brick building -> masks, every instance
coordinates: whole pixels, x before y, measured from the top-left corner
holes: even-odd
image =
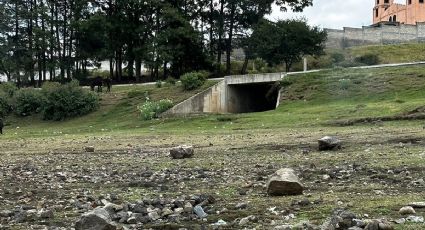
[[[383,23],[406,24],[414,25],[418,22],[425,22],[425,0],[406,0],[406,4],[402,4],[394,3],[394,0],[375,0],[375,6],[373,10],[373,23],[376,24]]]

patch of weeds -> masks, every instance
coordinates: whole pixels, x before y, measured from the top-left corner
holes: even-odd
[[[127,93],[127,95],[128,98],[136,98],[145,97],[145,98],[149,95],[149,91],[139,90],[133,90]]]
[[[145,103],[140,106],[138,106],[141,116],[144,120],[151,120],[155,118],[158,118],[160,114],[166,111],[172,107],[173,106],[173,102],[172,101],[168,99],[164,99],[157,102],[147,99]]]
[[[228,122],[235,121],[239,118],[231,116],[219,116],[221,117],[217,117],[217,121],[222,122]]]
[[[348,79],[343,79],[339,80],[339,88],[342,90],[348,90],[352,84],[352,82]]]

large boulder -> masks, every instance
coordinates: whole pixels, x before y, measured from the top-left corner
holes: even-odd
[[[337,149],[341,149],[342,145],[341,146],[341,142],[338,138],[329,136],[326,136],[318,140],[319,148],[320,151],[324,151]]]
[[[191,158],[194,154],[194,150],[192,146],[188,146],[184,145],[183,146],[179,146],[171,149],[170,152],[170,156],[174,159],[178,159]]]
[[[286,168],[278,170],[275,174],[272,175],[267,184],[267,193],[272,196],[276,196],[297,195],[302,195],[303,191],[303,186],[296,175],[293,169]]]
[[[75,227],[76,230],[116,230],[117,226],[113,223],[111,217],[109,213],[106,209],[102,208],[97,208],[92,211],[82,215],[78,221],[76,222]]]

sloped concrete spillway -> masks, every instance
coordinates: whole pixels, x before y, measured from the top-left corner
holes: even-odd
[[[225,79],[207,90],[192,97],[170,109],[165,115],[183,115],[188,114],[211,113],[221,114],[228,113],[241,113],[266,111],[275,109],[279,105],[280,95],[280,88],[278,87],[278,83],[285,75],[281,73],[275,73],[273,74],[244,75],[224,77]]]

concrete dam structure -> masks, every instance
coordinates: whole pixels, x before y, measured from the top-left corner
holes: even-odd
[[[234,113],[263,112],[262,111],[274,110],[278,107],[280,98],[280,88],[278,82],[284,78],[285,74],[283,73],[274,73],[270,74],[263,74],[247,75],[229,76],[209,89],[194,96],[178,104],[164,114],[165,116],[207,113],[219,114]]]

